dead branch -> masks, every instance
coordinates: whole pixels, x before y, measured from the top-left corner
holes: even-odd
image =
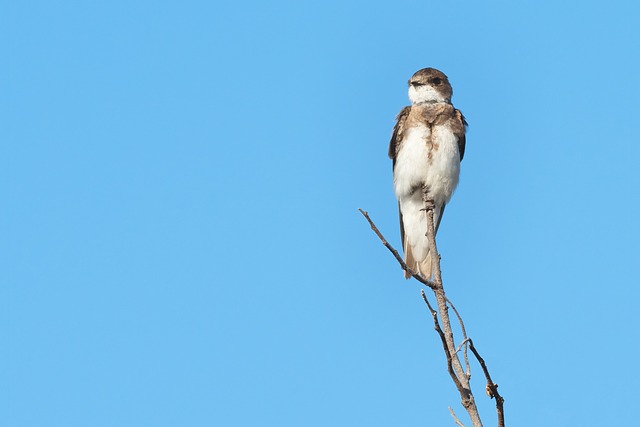
[[[437,312],[433,309],[426,296],[424,290],[421,290],[421,294],[431,313],[434,323],[434,328],[440,337],[444,349],[447,362],[447,368],[451,378],[462,397],[463,402],[469,398],[470,391],[463,386],[458,377],[454,371],[453,366],[454,355],[449,350],[447,343],[446,336],[439,324]]]
[[[504,427],[504,417],[503,406],[504,400],[497,390],[498,385],[492,381],[485,363],[476,350],[471,339],[467,337],[467,333],[463,320],[453,304],[449,301],[445,294],[441,276],[440,259],[435,240],[434,211],[434,203],[427,198],[427,190],[423,187],[423,198],[427,220],[427,231],[426,236],[428,240],[432,258],[433,272],[433,281],[413,271],[404,261],[398,252],[387,241],[375,225],[366,211],[359,209],[368,222],[370,226],[386,248],[392,253],[404,271],[406,271],[414,278],[431,289],[436,297],[437,312],[428,300],[423,289],[421,294],[433,318],[434,328],[440,337],[447,361],[447,369],[461,397],[461,402],[468,414],[474,427],[482,427],[482,425],[473,394],[470,388],[470,370],[467,352],[467,346],[471,349],[482,368],[487,380],[486,392],[491,398],[495,397],[498,416],[498,427]],[[450,305],[459,321],[463,337],[460,346],[456,349],[454,338],[448,311]],[[464,348],[464,359],[466,371],[462,367],[458,354],[461,348]],[[458,426],[464,427],[451,408],[449,408],[454,420]]]
[[[487,382],[486,389],[487,395],[491,398],[496,398],[496,407],[498,419],[498,427],[504,427],[504,413],[503,409],[504,399],[498,392],[498,384],[494,383],[491,378],[490,374],[483,358],[479,354],[474,345],[472,340],[468,338],[469,346],[474,355],[478,361],[482,369],[485,376]]]
[[[435,284],[431,281],[425,278],[419,274],[415,272],[409,267],[407,265],[399,254],[397,250],[390,245],[378,229],[370,218],[367,212],[359,208],[359,210],[369,223],[371,228],[376,234],[379,238],[384,246],[393,254],[395,258],[401,266],[403,270],[408,272],[414,278],[434,290]]]
[[[448,307],[441,276],[440,259],[435,238],[435,232],[434,211],[435,205],[433,201],[429,199],[428,190],[427,186],[423,186],[422,191],[423,200],[427,221],[427,229],[426,236],[429,242],[429,246],[432,259],[434,282],[436,286],[433,290],[436,300],[440,317],[444,330],[444,335],[446,342],[445,352],[447,357],[447,362],[451,361],[457,378],[454,382],[460,394],[463,406],[467,411],[474,427],[482,427],[482,424],[473,394],[470,388],[469,379],[463,369],[458,356],[456,352],[452,329],[448,312]]]
[[[467,379],[470,380],[470,366],[467,351],[467,344],[468,340],[465,326],[463,321],[459,313],[456,308],[451,301],[447,298],[446,300],[448,304],[453,310],[460,324],[461,330],[463,336],[463,340],[459,347],[457,351],[458,352],[460,351],[460,347],[464,348],[463,354],[463,358],[465,363],[466,373]]]
[[[451,407],[448,407],[449,410],[451,415],[454,419],[455,423],[460,427],[465,427],[463,423],[459,420],[457,416]]]

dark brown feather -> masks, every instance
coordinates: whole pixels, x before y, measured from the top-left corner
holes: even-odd
[[[388,152],[389,158],[393,159],[393,165],[395,168],[395,161],[396,155],[399,149],[399,144],[401,143],[404,136],[405,127],[405,123],[411,109],[411,106],[405,106],[396,117],[396,123],[394,127],[392,136],[390,141],[389,148]]]
[[[435,233],[437,234],[439,228],[443,215],[446,205],[447,204],[443,204],[441,209],[439,213],[437,224],[435,226]]]
[[[453,131],[457,138],[460,157],[460,161],[462,161],[465,152],[466,140],[466,128],[468,124],[466,120],[460,111],[456,109],[454,114],[454,118],[452,122]]]
[[[404,229],[403,218],[402,213],[400,208],[400,204],[398,203],[399,212],[400,228],[401,240],[403,248],[403,252],[406,252],[404,234]]]

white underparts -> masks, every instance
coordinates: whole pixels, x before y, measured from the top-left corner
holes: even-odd
[[[449,201],[458,183],[460,167],[459,151],[456,137],[449,126],[445,125],[429,127],[425,125],[420,125],[408,129],[396,158],[396,162],[394,170],[394,189],[399,202],[404,224],[405,242],[410,246],[414,258],[418,263],[424,261],[429,251],[427,240],[425,236],[427,225],[422,194],[422,188],[425,184],[429,191],[427,196],[435,202],[435,213],[434,218],[436,225],[443,205]]]

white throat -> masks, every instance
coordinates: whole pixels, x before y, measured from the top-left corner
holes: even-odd
[[[448,103],[451,101],[445,98],[437,91],[430,85],[414,86],[410,85],[408,93],[409,98],[413,104],[430,103]]]

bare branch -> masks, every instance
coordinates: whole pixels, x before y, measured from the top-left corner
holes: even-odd
[[[451,407],[448,407],[449,410],[451,415],[454,419],[455,423],[460,427],[465,427],[463,423],[460,421]]]
[[[435,289],[435,284],[431,281],[425,278],[419,274],[415,272],[407,265],[399,254],[398,251],[391,246],[378,229],[370,218],[367,212],[359,208],[359,210],[369,223],[371,228],[379,238],[384,246],[393,254],[395,258],[401,266],[403,270],[407,271],[414,278],[427,286],[432,289]]]
[[[498,427],[504,427],[503,399],[498,392],[498,385],[492,381],[485,363],[476,350],[471,339],[467,337],[467,333],[463,320],[456,308],[446,296],[443,288],[440,266],[440,259],[435,240],[434,211],[434,202],[427,199],[427,189],[423,187],[423,197],[427,219],[427,237],[432,258],[433,272],[433,281],[413,271],[404,261],[398,252],[387,241],[375,225],[366,211],[359,210],[383,244],[394,256],[404,271],[408,272],[411,276],[432,290],[436,298],[437,311],[429,302],[423,289],[421,294],[433,318],[434,328],[440,337],[447,361],[447,369],[462,399],[462,404],[469,415],[474,427],[482,427],[474,397],[469,385],[470,377],[470,371],[467,348],[470,348],[481,366],[487,380],[486,393],[492,398],[496,397],[496,404],[498,415]],[[450,319],[448,313],[448,306],[452,308],[460,324],[463,340],[456,350]],[[466,372],[462,367],[458,354],[463,347]],[[449,408],[452,416],[458,426],[464,427],[451,408]],[[442,322],[442,327],[438,317],[439,315]]]
[[[467,347],[465,345],[468,344],[468,338],[467,338],[463,340],[457,348],[456,351],[456,353],[459,353],[463,347],[463,346]]]
[[[504,427],[504,409],[503,411],[504,398],[499,394],[498,389],[498,384],[494,383],[492,380],[487,367],[483,358],[479,354],[474,345],[472,340],[469,338],[469,346],[479,363],[482,369],[484,374],[487,381],[486,390],[488,397],[496,399],[496,407],[498,418],[498,427]]]
[[[441,339],[447,361],[447,368],[451,378],[463,399],[464,402],[469,396],[471,394],[469,390],[464,387],[460,381],[453,368],[453,358],[452,354],[449,350],[445,336],[445,334],[441,328],[438,320],[437,313],[429,303],[424,290],[421,290],[421,294],[431,313],[434,323],[434,327]]]
[[[460,347],[467,342],[468,338],[467,337],[466,329],[463,321],[459,313],[453,303],[447,298],[446,299],[447,303],[450,305],[457,317],[460,324],[461,329],[463,336],[463,340]],[[467,347],[465,344],[463,354],[463,358],[465,363],[466,373],[467,378],[470,379],[471,376],[470,371],[470,366],[467,351]],[[460,348],[456,351],[459,352]]]
[[[435,237],[435,233],[434,210],[435,206],[434,201],[430,199],[428,187],[423,185],[422,192],[423,202],[427,220],[427,229],[426,236],[428,240],[432,260],[434,280],[436,287],[432,289],[435,295],[438,308],[444,331],[443,335],[446,341],[445,351],[448,365],[451,361],[456,378],[454,382],[460,394],[463,406],[467,411],[474,427],[481,427],[482,424],[473,394],[470,389],[469,379],[462,366],[456,352],[452,329],[448,312],[447,300],[442,282],[440,263],[440,256],[438,252]]]

